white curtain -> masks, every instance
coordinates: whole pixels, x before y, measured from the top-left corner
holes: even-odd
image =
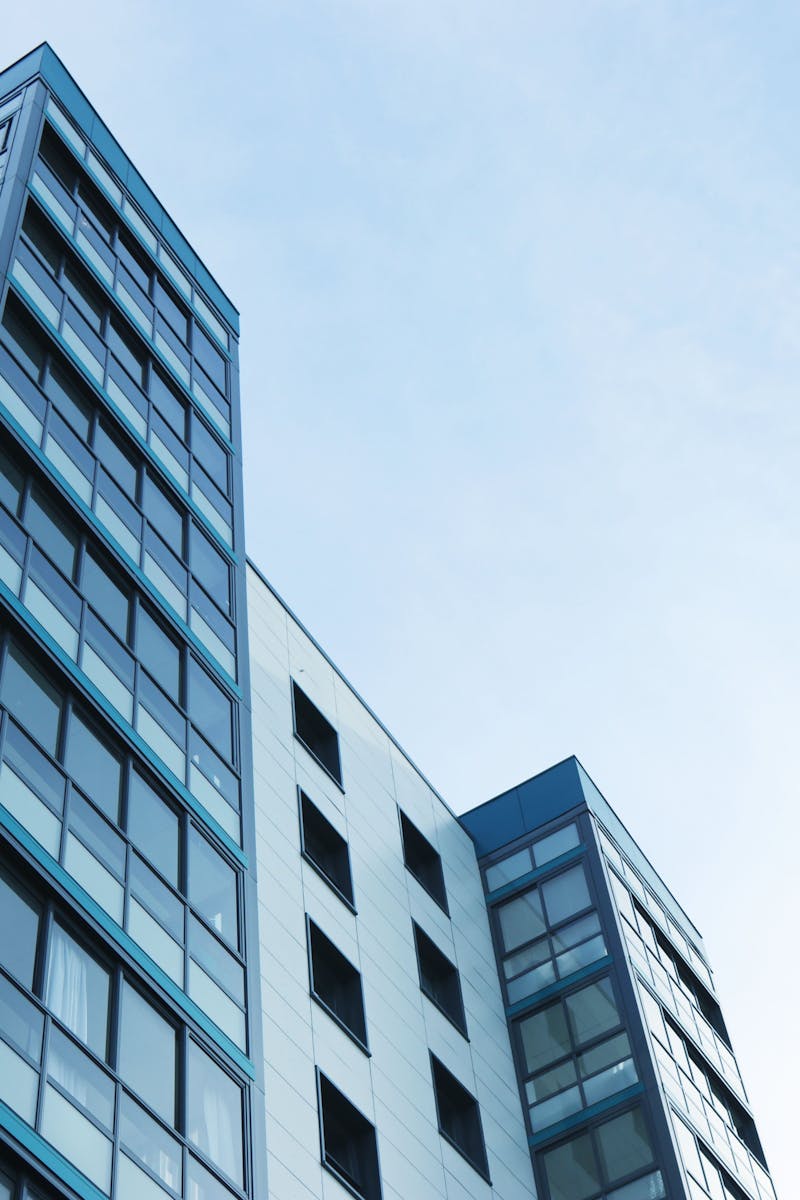
[[[58,925],[53,925],[48,965],[45,1002],[51,1012],[85,1043],[88,1043],[89,1021],[88,984],[85,956],[72,940]]]

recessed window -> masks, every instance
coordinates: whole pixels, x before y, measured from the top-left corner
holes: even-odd
[[[312,994],[345,1030],[365,1049],[367,1041],[366,1026],[361,978],[360,973],[313,921],[308,920],[308,936],[311,988]]]
[[[342,780],[338,736],[334,728],[293,680],[292,682],[294,721],[294,731],[297,737],[332,778],[341,788]]]
[[[418,964],[421,990],[466,1037],[467,1031],[459,973],[455,966],[419,926],[415,922],[413,926]]]
[[[440,1132],[489,1183],[489,1173],[478,1102],[435,1056],[431,1054],[431,1066]]]
[[[403,843],[404,863],[407,868],[443,910],[449,915],[441,858],[433,846],[404,813],[400,812],[400,819]]]
[[[305,856],[349,906],[354,909],[354,900],[348,843],[313,803],[305,793],[300,791],[300,799],[302,851]]]
[[[352,1103],[322,1074],[318,1073],[322,1158],[323,1164],[362,1200],[381,1200],[382,1195],[379,1172],[376,1135],[374,1127]]]

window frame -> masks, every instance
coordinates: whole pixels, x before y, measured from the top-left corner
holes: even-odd
[[[319,1066],[315,1066],[321,1165],[357,1200],[382,1200],[382,1185],[377,1128],[330,1078],[322,1072]],[[358,1138],[372,1138],[367,1152],[369,1163],[362,1162],[372,1177],[366,1180],[366,1188],[362,1187],[329,1153],[326,1147],[325,1091],[330,1088],[330,1098],[343,1105],[347,1118],[362,1126]]]
[[[431,1077],[436,1109],[438,1130],[441,1137],[491,1186],[491,1179],[480,1107],[478,1100],[433,1052],[429,1050]],[[465,1146],[459,1144],[458,1140],[446,1129],[444,1124],[442,1099],[440,1095],[440,1083],[448,1088],[462,1102],[458,1108],[463,1111],[463,1101],[467,1099],[470,1113],[477,1121],[476,1129],[472,1132],[480,1136],[481,1158],[475,1158]],[[441,1079],[437,1081],[437,1075],[441,1075]]]
[[[413,877],[447,917],[450,917],[449,905],[444,875],[442,856],[437,849],[398,805],[397,809],[400,828],[401,842],[404,865],[409,874]],[[419,873],[409,858],[409,842],[416,842],[416,849],[424,852],[423,866],[431,866],[436,879],[435,885],[431,885],[424,875]],[[407,837],[406,826],[409,832]]]
[[[290,677],[291,687],[293,736],[342,793],[344,792],[341,758],[340,740],[338,731],[316,704],[300,686],[295,679]],[[298,727],[298,694],[302,699],[303,703],[309,706],[311,719],[318,722],[322,727],[326,737],[333,739],[332,744],[335,748],[336,756],[336,773],[331,769],[304,738]]]
[[[298,785],[298,806],[301,856],[326,883],[353,915],[357,915],[353,884],[349,843],[326,817],[304,789]],[[325,822],[326,832],[330,830],[341,842],[347,869],[348,894],[326,870],[309,849],[307,841],[307,829],[306,806],[313,810],[320,822]]]
[[[456,965],[417,922],[412,919],[412,925],[420,989],[422,993],[468,1042],[470,1041],[467,1025],[460,971]],[[425,984],[425,975],[423,971],[423,954],[432,952],[431,957],[435,957],[445,964],[455,981],[458,995],[458,1012],[451,1012]]]
[[[342,1030],[367,1056],[371,1057],[368,1041],[368,1035],[362,973],[350,960],[307,912],[305,916],[307,953],[309,976],[309,992],[312,998]],[[363,1038],[359,1030],[353,1028],[318,989],[318,964],[315,964],[315,943],[319,946],[320,952],[341,960],[352,974],[351,979],[345,982],[348,989],[357,986],[360,1012],[360,1022],[363,1026]]]

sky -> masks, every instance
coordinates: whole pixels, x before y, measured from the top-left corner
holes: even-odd
[[[795,1027],[798,807],[793,767],[800,691],[798,452],[800,448],[800,161],[798,149],[800,10],[795,4],[667,0],[270,0],[36,3],[3,13],[4,61],[48,39],[242,313],[241,353],[248,553],[450,804],[461,812],[575,752],[704,932],[730,1030],[779,1194],[789,1197],[796,1174],[794,1081],[799,1067]]]

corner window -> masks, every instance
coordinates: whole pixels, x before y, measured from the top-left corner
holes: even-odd
[[[359,972],[313,921],[308,920],[309,957],[312,994],[346,1031],[366,1050],[367,1036],[361,977]]]
[[[490,1182],[487,1159],[478,1103],[475,1099],[435,1056],[431,1054],[431,1068],[440,1132],[483,1178]]]
[[[651,1200],[659,1200],[667,1195],[661,1172],[654,1169],[653,1151],[641,1108],[635,1108],[587,1131],[583,1132],[543,1154],[542,1158],[549,1191],[549,1200],[598,1200],[602,1195],[610,1198],[645,1195]],[[622,1188],[618,1185],[638,1183],[637,1189]]]
[[[449,914],[441,858],[433,846],[401,810],[400,819],[405,866],[448,916]]]
[[[335,729],[293,680],[292,687],[295,735],[318,762],[341,788],[342,778],[338,736]]]
[[[301,834],[301,846],[304,857],[316,868],[350,908],[354,910],[354,899],[348,843],[313,803],[304,792],[300,790]]]
[[[413,927],[417,957],[421,990],[466,1038],[467,1033],[459,971],[455,966],[418,925],[414,922]]]
[[[378,1163],[376,1132],[374,1127],[363,1115],[324,1075],[318,1072],[319,1103],[321,1126],[322,1160],[324,1165],[362,1200],[381,1200],[382,1195]]]

